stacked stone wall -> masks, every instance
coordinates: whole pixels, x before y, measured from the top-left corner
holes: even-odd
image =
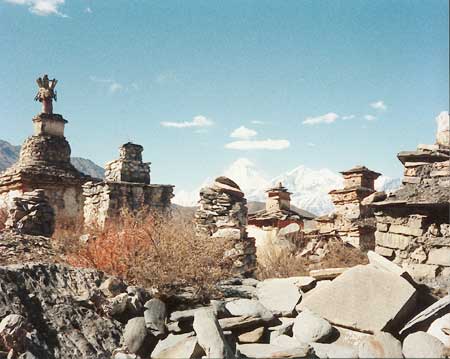
[[[199,207],[195,215],[196,227],[199,234],[205,234],[211,236],[212,240],[215,238],[225,238],[232,241],[233,245],[232,249],[225,252],[223,255],[231,260],[234,273],[239,276],[251,276],[256,266],[256,250],[254,238],[249,238],[246,230],[248,209],[246,205],[247,203],[243,193],[235,182],[225,177],[218,177],[212,186],[203,188],[200,193]]]

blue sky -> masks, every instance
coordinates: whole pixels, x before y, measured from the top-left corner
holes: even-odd
[[[396,152],[415,148],[418,143],[433,143],[436,128],[434,119],[441,111],[448,110],[449,94],[448,0],[381,0],[241,1],[53,0],[0,0],[0,138],[19,145],[32,131],[31,119],[41,107],[32,101],[36,91],[35,77],[45,73],[60,80],[57,87],[60,95],[54,109],[68,120],[66,134],[75,156],[87,157],[102,165],[118,156],[118,146],[128,140],[144,145],[144,159],[152,162],[153,182],[174,184],[185,189],[195,188],[207,177],[217,173],[239,157],[249,158],[271,177],[302,164],[312,168],[329,168],[336,172],[360,163],[389,176],[401,176],[401,166],[396,157]]]

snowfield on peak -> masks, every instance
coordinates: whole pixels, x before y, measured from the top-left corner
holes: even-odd
[[[266,190],[280,182],[292,193],[291,198],[291,203],[297,207],[318,215],[323,215],[333,211],[334,207],[328,194],[332,189],[338,189],[343,187],[343,179],[341,175],[328,169],[312,169],[301,165],[292,170],[286,172],[277,176],[271,180],[258,169],[254,163],[245,158],[241,158],[233,162],[222,174],[237,182],[244,192],[248,201],[256,201],[265,202],[266,198]],[[196,206],[199,199],[199,192],[200,188],[211,183],[211,179],[204,181],[203,185],[193,191],[176,191],[173,203],[183,206]],[[375,183],[376,190],[394,191],[400,187],[402,179],[380,176]]]

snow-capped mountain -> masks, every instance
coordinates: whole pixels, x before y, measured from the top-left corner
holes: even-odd
[[[319,215],[327,214],[333,211],[334,207],[328,194],[332,189],[338,189],[343,187],[343,179],[341,175],[328,169],[312,169],[302,165],[292,170],[278,176],[270,180],[249,160],[245,158],[240,158],[224,171],[223,174],[238,183],[249,201],[259,201],[264,202],[266,198],[265,190],[275,185],[280,181],[292,193],[291,200],[292,204],[297,207],[313,213]],[[193,191],[177,191],[173,202],[183,206],[195,206],[199,198],[199,192],[200,188],[212,182],[212,179],[206,180],[199,188]],[[375,183],[376,190],[393,191],[400,187],[401,181],[399,178],[392,178],[384,176],[380,176]]]

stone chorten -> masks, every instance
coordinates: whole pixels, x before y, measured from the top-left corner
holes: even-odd
[[[57,80],[49,80],[47,75],[37,80],[39,90],[34,100],[42,102],[42,112],[33,118],[34,134],[26,139],[21,148],[19,161],[0,175],[0,198],[8,202],[13,197],[37,189],[43,189],[57,216],[76,217],[82,212],[83,201],[82,192],[82,184],[93,178],[78,171],[70,162],[71,148],[64,135],[64,128],[67,122],[61,115],[53,113],[52,101],[57,99],[55,88]]]
[[[404,166],[403,187],[384,200],[373,203],[377,223],[376,240],[376,252],[402,266],[417,280],[441,289],[450,288],[448,279],[450,275],[450,149],[449,118],[448,113],[442,113],[437,117],[438,129],[435,145],[418,145],[417,150],[400,152],[397,156]]]
[[[199,206],[195,214],[195,221],[197,232],[211,236],[212,241],[215,238],[225,238],[232,241],[233,248],[224,252],[224,257],[229,258],[232,263],[232,269],[235,275],[245,277],[251,276],[255,270],[256,264],[256,254],[255,239],[248,236],[246,230],[248,209],[247,208],[247,201],[239,186],[229,178],[221,176],[216,179],[212,186],[201,188]]]
[[[105,167],[105,180],[96,182],[87,182],[83,187],[83,193],[85,197],[84,214],[85,223],[104,226],[107,220],[112,219],[120,214],[121,210],[128,210],[132,212],[143,211],[155,211],[161,214],[166,214],[170,212],[171,208],[171,199],[173,196],[173,185],[150,184],[150,163],[143,163],[142,158],[143,146],[128,142],[121,146],[119,150],[119,159],[107,163]]]
[[[310,217],[306,217],[291,209],[290,199],[291,192],[286,189],[280,181],[275,187],[266,190],[267,196],[265,207],[263,210],[250,214],[248,219],[249,225],[254,225],[260,227],[265,227],[282,228],[292,223],[297,223],[299,226],[299,230],[303,228],[303,219],[313,219]]]
[[[333,190],[329,193],[335,206],[335,212],[330,215],[317,218],[319,233],[325,235],[329,234],[334,235],[338,235],[343,241],[363,250],[367,250],[374,249],[375,243],[374,235],[375,229],[375,221],[371,207],[366,203],[369,196],[381,195],[374,190],[374,181],[381,175],[363,166],[356,166],[349,170],[341,172],[344,179],[344,189]]]

